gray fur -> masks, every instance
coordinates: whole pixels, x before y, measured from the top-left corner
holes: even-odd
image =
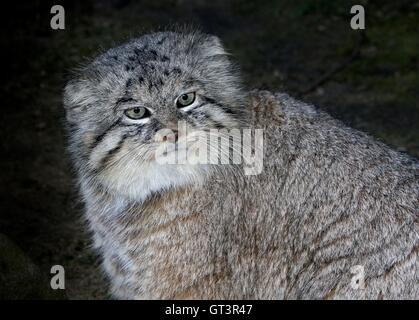
[[[362,133],[346,127],[326,114],[287,95],[257,91],[243,94],[237,73],[217,38],[197,33],[176,33],[167,32],[147,35],[110,50],[97,58],[67,85],[64,98],[69,128],[70,148],[78,175],[88,223],[93,233],[95,246],[102,256],[104,269],[110,279],[113,297],[125,299],[196,298],[273,299],[402,299],[419,297],[418,264],[419,163]],[[168,169],[148,165],[144,158],[150,151],[149,142],[156,130],[182,119],[194,128],[227,127],[251,127],[264,129],[264,167],[261,175],[245,176],[240,166],[198,166],[191,168],[173,165]],[[201,97],[207,96],[206,105],[183,114],[172,104],[177,95],[192,83]],[[155,112],[148,123],[139,125],[126,123],[118,107],[122,103],[135,103],[152,108]],[[365,289],[351,288],[351,266],[362,265],[365,271]]]

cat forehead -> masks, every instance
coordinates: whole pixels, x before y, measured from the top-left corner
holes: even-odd
[[[86,72],[91,83],[96,86],[101,95],[104,89],[109,92],[123,91],[127,93],[140,86],[146,88],[148,92],[165,89],[172,91],[173,87],[186,86],[197,86],[207,80],[203,76],[211,67],[211,63],[208,57],[224,53],[218,38],[202,34],[193,36],[173,33],[156,33],[132,40],[120,46],[111,49],[98,57],[87,67]]]
[[[199,34],[181,34],[169,32],[170,33],[158,33],[146,35],[132,40],[119,46],[110,49],[106,52],[95,59],[93,63],[93,67],[119,67],[122,65],[126,70],[130,70],[138,66],[145,66],[171,62],[180,63],[186,63],[191,60],[193,61],[203,56],[224,53],[220,42],[217,37]]]
[[[94,78],[101,75],[103,76],[109,73],[129,72],[138,68],[146,69],[146,71],[153,71],[154,68],[164,65],[192,66],[196,69],[211,67],[210,57],[226,54],[220,41],[216,36],[208,35],[196,32],[187,34],[172,32],[160,32],[158,33],[148,34],[138,38],[133,39],[119,46],[110,49],[106,52],[100,55],[87,67],[86,72],[92,74]]]
[[[156,99],[156,95],[161,98],[171,97],[175,94],[179,94],[179,90],[191,88],[202,88],[204,80],[200,75],[200,72],[184,63],[173,63],[169,57],[163,56],[158,61],[154,60],[148,61],[145,59],[137,62],[134,58],[123,61],[118,70],[114,70],[99,78],[100,82],[97,87],[100,94],[108,93],[118,99],[127,99],[136,98],[141,100],[150,99]]]
[[[234,88],[237,79],[234,75],[227,55],[217,37],[200,33],[186,34],[180,34],[172,32],[162,32],[143,36],[111,49],[100,55],[84,68],[80,69],[75,79],[66,86],[67,103],[74,105],[91,104],[95,101],[101,103],[113,102],[123,98],[131,98],[132,93],[142,99],[147,99],[147,95],[154,99],[156,95],[165,98],[171,97],[183,90],[187,90],[192,87],[219,92],[224,90],[228,83],[230,88]]]

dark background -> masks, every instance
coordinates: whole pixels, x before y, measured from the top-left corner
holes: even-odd
[[[58,1],[14,1],[12,5],[2,4],[0,37],[2,62],[0,94],[1,98],[0,223],[0,298],[106,298],[106,284],[98,268],[97,258],[89,248],[89,238],[85,230],[71,168],[65,149],[65,135],[62,124],[63,119],[62,92],[69,71],[97,53],[136,35],[178,23],[197,26],[205,32],[218,35],[239,64],[248,88],[260,88],[287,92],[305,101],[314,103],[351,126],[370,133],[401,151],[419,158],[419,2],[406,0],[390,1],[294,0],[234,1],[228,2],[219,0],[203,1],[178,0],[140,1],[118,0]],[[57,294],[49,289],[49,270],[53,264],[64,265],[66,272],[66,290]],[[366,31],[355,31],[350,28],[350,9],[353,4],[363,4],[366,11]],[[66,29],[55,31],[50,28],[50,9],[53,4],[62,4],[66,10]]]

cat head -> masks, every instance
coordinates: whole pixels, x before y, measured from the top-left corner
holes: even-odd
[[[156,151],[162,144],[172,142],[176,144],[178,139],[178,124],[182,123],[188,128],[188,132],[203,130],[241,127],[244,117],[244,97],[237,72],[217,37],[195,32],[184,33],[170,32],[160,32],[143,36],[111,49],[98,57],[91,63],[79,71],[77,76],[66,85],[64,96],[64,102],[70,135],[70,149],[74,156],[79,171],[82,175],[114,192],[136,199],[170,187],[200,180],[207,167],[203,165],[172,164],[164,166],[156,160]],[[168,133],[167,137],[162,135],[165,129]]]

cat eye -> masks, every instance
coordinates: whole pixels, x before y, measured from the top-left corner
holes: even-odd
[[[149,110],[147,108],[143,107],[133,107],[135,108],[126,109],[124,112],[125,116],[126,116],[131,119],[136,120],[137,120],[149,117],[151,114]]]
[[[196,95],[195,92],[190,92],[192,93],[186,93],[179,96],[176,102],[177,107],[180,108],[182,108],[191,105],[195,100]]]

